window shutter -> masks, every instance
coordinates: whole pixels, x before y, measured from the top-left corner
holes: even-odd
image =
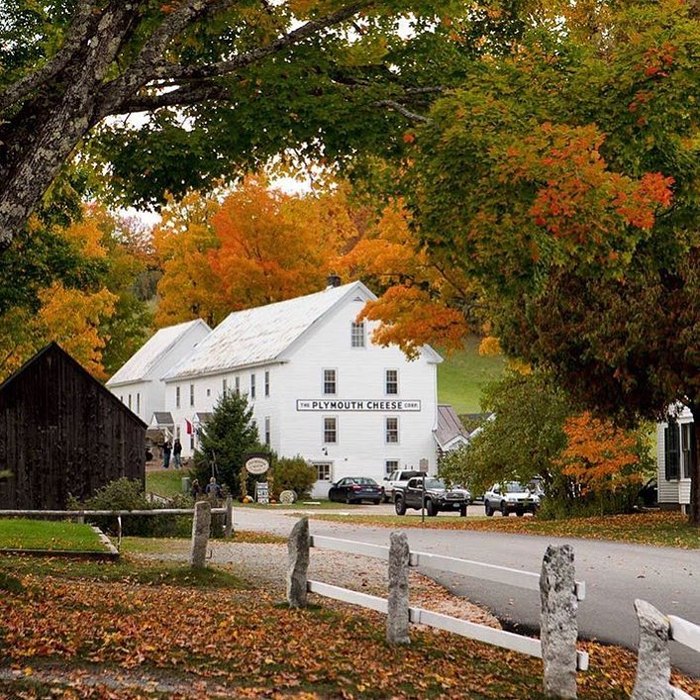
[[[694,422],[690,424],[689,436],[690,440],[690,470],[688,475],[692,479],[692,475],[697,468],[698,460],[697,450],[696,435],[696,427]]]
[[[668,423],[668,427],[664,429],[665,465],[665,478],[668,482],[679,478],[680,460],[680,435],[678,423],[674,419],[669,418]]]

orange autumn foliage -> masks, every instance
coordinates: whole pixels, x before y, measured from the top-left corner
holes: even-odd
[[[634,468],[639,463],[638,438],[634,433],[617,427],[610,422],[595,418],[588,412],[567,419],[564,429],[568,442],[559,459],[563,474],[572,478],[581,486],[583,492],[614,492],[631,484],[641,482],[641,476]]]
[[[460,306],[469,296],[470,286],[465,277],[453,270],[447,275],[437,259],[429,256],[419,242],[417,233],[411,225],[410,216],[400,199],[386,207],[376,224],[370,226],[365,234],[348,253],[338,259],[337,268],[347,276],[374,279],[384,291],[377,300],[367,304],[359,317],[380,322],[372,337],[373,341],[381,345],[396,344],[409,357],[415,357],[423,344],[436,344],[447,350],[461,348],[469,327]]]
[[[39,296],[42,303],[37,320],[45,330],[47,339],[54,340],[97,379],[107,379],[102,363],[102,350],[105,346],[105,340],[99,336],[99,325],[102,318],[109,316],[114,312],[117,297],[105,288],[93,293],[75,289],[69,289],[59,283],[41,292]]]

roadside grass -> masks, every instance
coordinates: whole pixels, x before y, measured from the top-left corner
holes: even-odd
[[[393,528],[413,527],[435,529],[488,531],[521,534],[606,540],[648,545],[692,549],[700,548],[700,530],[690,525],[685,515],[669,512],[658,512],[556,520],[545,520],[534,517],[470,517],[466,518],[450,517],[428,517],[422,522],[419,514],[406,516],[347,514],[312,514],[312,518]]]
[[[1,697],[143,698],[260,697],[309,698],[470,698],[475,700],[544,699],[541,688],[542,666],[538,660],[443,632],[412,627],[410,646],[389,646],[385,641],[385,617],[377,613],[312,596],[308,609],[288,609],[281,591],[243,586],[230,571],[213,567],[194,573],[188,566],[130,559],[117,563],[66,562],[56,559],[35,561],[19,556],[0,557],[0,586],[4,576],[17,582],[0,593],[0,645]],[[637,660],[632,652],[589,642],[582,644],[590,653],[590,671],[578,675],[579,697],[591,700],[621,700],[630,696]],[[700,681],[674,675],[674,682],[692,695],[700,694]],[[165,553],[171,543],[161,541]]]
[[[465,342],[464,350],[450,355],[444,354],[444,361],[438,365],[438,394],[439,402],[452,405],[457,413],[477,413],[481,411],[480,401],[482,388],[486,384],[499,378],[504,371],[505,361],[502,356],[479,356],[478,349],[480,340],[475,336],[470,336]]]
[[[0,549],[49,550],[64,550],[80,552],[101,552],[106,550],[96,533],[88,525],[63,521],[49,521],[14,518],[2,518],[0,522]]]
[[[182,494],[182,478],[189,476],[189,469],[161,469],[146,472],[146,493],[154,493],[165,498],[170,498]]]

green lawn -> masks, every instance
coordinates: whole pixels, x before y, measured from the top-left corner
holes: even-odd
[[[60,521],[44,521],[21,519],[0,519],[0,549],[50,550],[89,551],[103,551],[104,547],[97,535],[88,525]]]
[[[182,494],[182,478],[189,476],[189,470],[185,469],[176,470],[172,469],[163,469],[155,471],[146,471],[146,492],[153,493],[166,498],[170,498],[177,495]]]
[[[505,361],[502,356],[482,356],[478,354],[479,339],[475,337],[469,337],[465,343],[465,350],[449,356],[443,353],[444,360],[438,367],[438,396],[440,403],[451,404],[457,413],[476,413],[481,412],[480,400],[482,387],[489,382],[499,378],[503,372]]]

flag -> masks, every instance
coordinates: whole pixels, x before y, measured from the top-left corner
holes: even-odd
[[[193,426],[191,422],[189,420],[185,419],[186,427],[186,433],[189,435],[193,434]]]

